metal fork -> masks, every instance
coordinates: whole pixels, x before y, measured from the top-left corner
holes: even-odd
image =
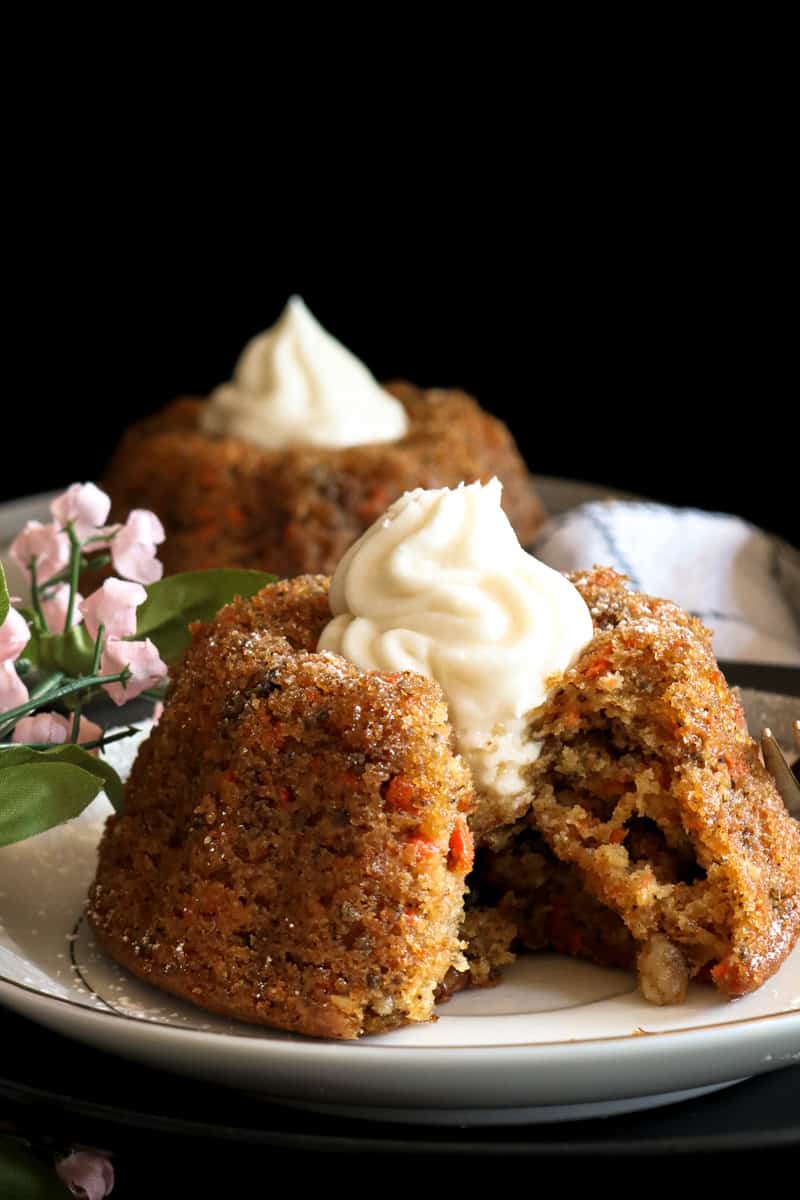
[[[769,728],[764,728],[761,735],[761,746],[765,765],[774,778],[778,790],[788,811],[794,816],[800,818],[800,783],[795,772],[789,764],[773,734]],[[794,720],[792,727],[793,738],[800,751],[800,720]]]

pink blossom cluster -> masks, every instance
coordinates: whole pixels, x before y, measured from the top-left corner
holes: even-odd
[[[110,509],[110,498],[95,485],[75,483],[51,503],[50,507],[54,520],[47,524],[30,520],[11,544],[10,551],[12,558],[30,579],[31,563],[35,563],[38,586],[46,587],[49,580],[64,570],[70,561],[70,540],[66,531],[69,526],[87,553],[109,548],[114,569],[121,578],[144,584],[153,583],[162,577],[164,567],[156,557],[156,548],[165,538],[163,526],[155,514],[146,510],[132,509],[125,524],[105,526]]]
[[[74,484],[51,503],[52,523],[29,521],[10,546],[11,557],[34,584],[49,633],[64,633],[70,608],[70,583],[53,578],[65,573],[77,543],[85,556],[108,549],[114,569],[121,578],[109,578],[86,599],[76,592],[72,605],[71,626],[82,623],[95,644],[101,635],[100,672],[103,676],[127,672],[125,680],[101,685],[119,706],[163,680],[168,671],[151,639],[131,640],[137,629],[136,609],[147,599],[144,585],[161,579],[164,568],[156,556],[157,547],[164,539],[164,530],[156,515],[145,510],[133,510],[124,524],[105,525],[110,509],[110,498],[93,484]],[[28,702],[29,693],[15,666],[31,637],[27,620],[12,606],[0,628],[0,715]],[[70,722],[59,714],[43,712],[19,720],[13,736],[15,742],[55,744],[69,738]],[[94,741],[102,734],[98,727],[82,718],[79,741]]]

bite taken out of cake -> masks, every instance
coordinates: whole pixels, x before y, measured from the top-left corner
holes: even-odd
[[[679,1003],[693,977],[732,997],[756,988],[780,967],[800,931],[800,828],[787,814],[714,659],[709,631],[673,604],[630,591],[617,573],[600,567],[567,580],[522,551],[502,509],[495,483],[407,493],[343,557],[333,579],[306,576],[277,583],[196,628],[160,721],[138,755],[126,793],[126,810],[108,822],[87,912],[101,947],[141,978],[214,1011],[302,1033],[347,1038],[433,1017],[435,1003],[460,987],[492,983],[517,953],[547,947],[638,972],[643,994],[657,1003]]]
[[[331,573],[348,547],[401,494],[416,487],[435,488],[497,476],[504,484],[504,507],[522,544],[529,544],[545,517],[533,481],[507,427],[461,390],[436,388],[424,389],[403,381],[380,386],[363,364],[320,326],[299,297],[292,297],[278,323],[246,344],[231,380],[217,387],[208,398],[184,397],[128,429],[106,472],[104,485],[114,501],[112,515],[145,506],[158,512],[168,535],[162,555],[167,573],[223,566],[260,568],[288,577],[304,573]]]

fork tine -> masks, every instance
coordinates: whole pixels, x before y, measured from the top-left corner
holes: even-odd
[[[792,726],[794,739],[799,750],[800,748],[800,719],[794,721]]]
[[[789,766],[778,744],[769,728],[765,728],[761,735],[761,747],[766,767],[773,776],[778,790],[788,811],[794,816],[800,817],[800,785]]]

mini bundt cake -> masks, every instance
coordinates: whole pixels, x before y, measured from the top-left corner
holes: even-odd
[[[203,432],[199,423],[206,401],[195,397],[176,400],[161,412],[132,426],[125,434],[107,470],[104,485],[113,500],[112,517],[143,505],[158,512],[168,537],[159,552],[168,573],[212,567],[233,566],[263,569],[288,577],[306,573],[331,573],[347,548],[401,494],[415,487],[434,488],[498,476],[504,483],[504,508],[522,544],[530,543],[544,520],[544,511],[526,467],[506,426],[462,391],[422,390],[404,382],[386,388],[401,401],[409,417],[409,433],[397,442],[333,449],[308,446],[268,451],[231,437],[215,437]]]
[[[325,581],[308,578],[273,585],[249,603],[230,604],[211,625],[197,627],[164,714],[138,755],[126,792],[126,812],[108,821],[88,915],[101,946],[136,975],[205,1008],[249,1021],[320,1036],[350,1038],[403,1023],[430,1019],[437,987],[450,970],[464,967],[459,937],[465,876],[472,864],[472,842],[466,820],[474,799],[469,772],[451,749],[446,705],[437,684],[416,675],[366,676],[339,657],[311,653],[328,615]]]
[[[306,573],[332,573],[347,547],[397,498],[413,488],[450,487],[496,475],[505,485],[505,509],[523,545],[531,541],[545,515],[525,464],[507,427],[460,390],[420,389],[404,382],[380,387],[361,362],[320,326],[299,298],[293,296],[277,324],[248,343],[229,382],[216,388],[208,399],[183,398],[127,430],[109,466],[104,485],[113,499],[113,519],[143,505],[157,511],[168,536],[162,555],[167,572],[229,566],[261,568],[288,577]]]
[[[481,828],[474,866],[469,819],[478,810],[470,771],[455,746],[439,684],[418,674],[363,672],[335,653],[315,651],[330,614],[326,579],[304,578],[272,585],[250,601],[234,601],[209,624],[197,626],[161,720],[140,752],[127,788],[125,812],[108,821],[87,913],[102,948],[139,977],[211,1010],[307,1034],[346,1038],[432,1017],[434,1003],[467,983],[487,985],[520,949],[550,947],[604,964],[638,968],[643,993],[658,1004],[681,1001],[690,976],[711,980],[725,995],[738,996],[761,985],[787,956],[800,931],[800,826],[788,816],[747,732],[740,706],[715,664],[708,631],[674,604],[629,591],[619,574],[600,568],[573,578],[591,613],[595,634],[530,717],[530,735],[542,743],[541,754],[527,766],[528,803],[511,821]]]

